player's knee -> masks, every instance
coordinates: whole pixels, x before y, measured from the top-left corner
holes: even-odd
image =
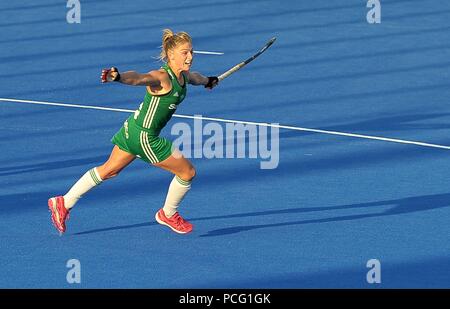
[[[192,166],[190,167],[184,171],[183,172],[179,177],[186,181],[190,181],[195,177],[196,173],[196,171],[194,167]]]
[[[192,167],[189,171],[190,180],[192,180],[196,175],[196,171],[194,167]]]

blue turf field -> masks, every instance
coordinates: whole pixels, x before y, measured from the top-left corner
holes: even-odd
[[[258,159],[192,159],[198,175],[180,210],[196,227],[191,235],[178,235],[155,223],[154,213],[162,206],[171,175],[137,160],[117,178],[101,185],[83,198],[71,214],[67,233],[60,238],[51,224],[46,201],[51,196],[64,193],[86,171],[106,160],[112,147],[110,139],[128,115],[120,112],[17,103],[0,101],[0,162],[0,287],[5,288],[317,288],[450,288],[450,186],[450,150],[418,145],[282,129],[280,133],[280,161],[277,169],[261,171]],[[450,146],[450,25],[450,2],[445,0],[382,0],[381,24],[367,24],[365,0],[327,1],[223,0],[205,1],[81,1],[81,24],[66,23],[66,1],[46,0],[12,0],[0,4],[0,98],[45,101],[136,110],[144,94],[144,88],[99,83],[100,69],[114,65],[123,70],[146,71],[160,67],[156,60],[162,29],[167,27],[192,34],[196,50],[225,52],[223,56],[196,55],[194,69],[208,75],[219,74],[256,51],[274,35],[278,41],[263,55],[210,92],[193,86],[176,114],[272,123]],[[66,261],[77,258],[81,264],[82,284],[68,285]],[[367,284],[367,260],[380,260],[382,284]],[[193,124],[189,119],[173,118],[163,133],[170,138],[170,128],[179,121]]]

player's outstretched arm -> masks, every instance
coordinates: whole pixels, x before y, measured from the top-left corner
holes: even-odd
[[[129,71],[120,73],[116,67],[112,67],[109,69],[102,69],[101,79],[102,83],[111,82],[118,82],[129,85],[140,86],[159,86],[161,82],[162,77],[160,71],[150,71],[152,72],[142,74],[134,71]]]
[[[189,72],[189,77],[188,75],[189,83],[189,84],[196,85],[204,85],[205,87],[206,88],[211,89],[218,85],[219,79],[215,76],[213,76],[207,77],[197,72]]]

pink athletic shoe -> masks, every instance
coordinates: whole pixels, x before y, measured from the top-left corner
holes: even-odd
[[[66,209],[64,205],[64,197],[62,196],[56,196],[58,197],[53,197],[48,200],[48,206],[51,213],[51,217],[53,224],[60,234],[64,233],[66,229],[66,226],[65,221],[69,219],[69,210]]]
[[[193,225],[181,217],[177,211],[172,217],[168,218],[167,218],[162,208],[156,213],[155,217],[156,221],[161,224],[167,226],[177,233],[184,234],[191,232],[193,229]]]

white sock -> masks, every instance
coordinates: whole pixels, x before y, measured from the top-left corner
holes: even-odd
[[[171,182],[169,188],[163,210],[166,216],[170,217],[177,212],[177,209],[179,205],[188,191],[190,190],[191,186],[191,181],[185,181],[181,179],[176,175]]]
[[[65,208],[68,209],[72,208],[83,195],[94,187],[102,183],[102,180],[96,169],[97,168],[92,168],[81,177],[64,196],[64,200]]]

